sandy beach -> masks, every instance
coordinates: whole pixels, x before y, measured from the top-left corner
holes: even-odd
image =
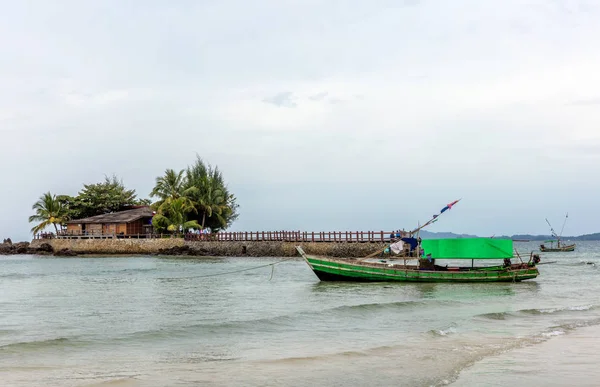
[[[599,386],[600,380],[600,325],[580,328],[564,334],[560,331],[548,333],[555,336],[540,344],[517,349],[492,357],[484,359],[463,371],[453,386],[574,386]]]

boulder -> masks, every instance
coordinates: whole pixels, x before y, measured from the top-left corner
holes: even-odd
[[[48,243],[43,243],[35,249],[37,252],[41,252],[52,253],[54,250],[52,246]]]
[[[12,246],[14,249],[14,254],[28,254],[29,252],[29,247],[30,243],[28,242],[19,242],[17,243],[12,245]]]
[[[176,246],[169,248],[158,249],[158,255],[195,255],[195,252],[190,247],[190,246],[185,245],[183,246]]]
[[[0,245],[0,255],[4,255],[13,254],[13,250],[14,250],[13,246],[11,244],[3,243],[1,244]]]
[[[77,256],[77,253],[67,248],[65,248],[54,252],[54,256],[58,256],[67,257]]]

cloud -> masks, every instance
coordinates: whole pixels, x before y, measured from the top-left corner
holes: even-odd
[[[330,94],[327,92],[322,92],[315,94],[308,97],[311,101],[320,101],[327,97]]]
[[[295,100],[293,92],[281,92],[273,96],[263,99],[264,102],[272,104],[276,106],[281,107],[293,108],[297,107],[297,103],[293,101]]]
[[[168,168],[182,168],[198,154],[221,168],[243,204],[235,229],[396,227],[398,221],[411,223],[450,198],[464,196],[462,215],[443,225],[447,230],[485,235],[511,233],[516,226],[527,232],[544,232],[547,209],[567,207],[579,219],[573,233],[596,232],[595,194],[600,184],[583,176],[596,174],[595,154],[600,122],[600,109],[573,108],[598,105],[600,56],[591,37],[600,35],[600,8],[588,1],[584,10],[573,1],[564,13],[560,4],[541,0],[488,2],[474,0],[430,1],[265,2],[261,7],[239,0],[216,2],[180,2],[168,5],[154,1],[136,5],[107,0],[102,5],[68,0],[59,4],[38,3],[34,14],[24,2],[11,2],[0,16],[0,40],[6,60],[0,61],[0,128],[3,146],[0,158],[3,179],[12,182],[0,195],[5,222],[0,223],[0,235],[26,239],[31,205],[43,191],[74,193],[86,182],[101,180],[105,174],[116,173],[144,197],[151,190],[155,177]],[[389,203],[403,203],[390,212]],[[556,181],[567,182],[557,190]]]
[[[569,105],[578,106],[587,106],[600,105],[600,97],[593,97],[595,98],[590,98],[573,101],[569,103]]]

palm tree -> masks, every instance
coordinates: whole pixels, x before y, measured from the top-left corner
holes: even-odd
[[[160,215],[167,219],[177,217],[172,208],[172,202],[182,198],[182,205],[187,209],[184,215],[186,219],[195,220],[202,228],[209,227],[214,231],[226,228],[238,217],[236,199],[228,190],[221,172],[218,168],[204,162],[198,155],[196,161],[183,171],[177,172],[168,168],[164,175],[156,179],[156,185],[150,195],[160,199],[152,205]],[[166,221],[159,216],[158,224],[164,225]]]
[[[187,198],[181,197],[168,202],[168,208],[165,204],[161,207],[164,212],[155,215],[152,220],[153,225],[157,230],[165,229],[170,232],[176,233],[185,231],[191,229],[200,229],[200,226],[196,220],[188,221],[186,217],[187,213],[195,211],[195,208],[189,204],[190,202]]]
[[[52,224],[54,227],[57,234],[58,232],[57,224],[61,225],[66,221],[67,215],[67,209],[57,198],[57,197],[48,192],[41,196],[37,202],[31,207],[37,213],[29,217],[29,222],[40,222],[36,226],[31,229],[32,233],[36,234]]]
[[[215,217],[219,224],[223,225],[227,223],[222,216],[226,202],[225,195],[221,187],[217,185],[215,180],[208,178],[203,183],[202,195],[198,199],[196,203],[198,210],[202,211],[202,220],[201,227],[204,228],[207,218]]]
[[[156,184],[150,194],[151,197],[158,197],[159,199],[155,204],[158,208],[165,204],[168,206],[170,202],[180,198],[183,194],[184,184],[183,170],[177,172],[172,169],[166,169],[164,176],[156,177]]]
[[[235,198],[228,191],[221,172],[217,167],[213,167],[206,163],[198,156],[196,162],[186,170],[186,188],[184,192],[186,196],[190,198],[197,210],[198,216],[195,218],[200,222],[203,229],[208,224],[213,228],[223,229],[227,227],[229,217],[234,215],[234,209],[229,207],[231,197],[235,206]]]

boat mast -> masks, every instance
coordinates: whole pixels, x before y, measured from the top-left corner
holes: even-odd
[[[566,223],[568,216],[568,212],[565,217],[565,220],[564,220],[560,235],[562,238],[562,234]]]
[[[560,247],[560,238],[556,233],[547,218],[545,219],[549,226],[551,230],[552,236],[556,237],[557,239],[557,246]]]

